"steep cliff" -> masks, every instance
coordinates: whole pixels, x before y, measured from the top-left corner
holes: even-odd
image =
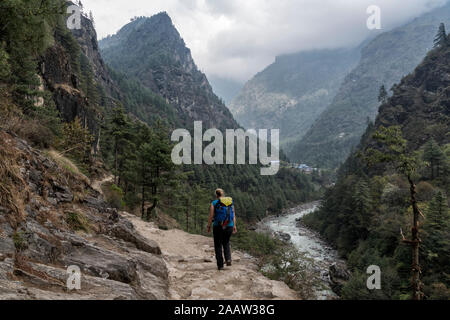
[[[410,194],[410,184],[404,175],[387,163],[369,166],[359,154],[365,154],[369,147],[381,150],[380,142],[373,138],[373,133],[383,127],[398,126],[407,144],[408,156],[413,159],[416,168],[411,176],[415,186],[417,204],[424,215],[419,218],[421,279],[426,299],[448,299],[450,295],[450,283],[445,271],[450,263],[450,228],[450,215],[448,210],[450,159],[450,46],[445,46],[431,51],[413,73],[403,78],[401,82],[393,87],[393,96],[381,106],[374,125],[369,125],[356,152],[350,156],[340,170],[337,184],[326,194],[321,209],[305,219],[306,224],[320,231],[328,241],[334,244],[342,255],[347,257],[353,273],[349,283],[343,288],[343,296],[347,299],[410,299],[411,248],[403,242],[401,232],[410,240],[412,217]],[[366,289],[365,271],[370,264],[379,265],[383,269],[385,286],[380,290],[371,291]]]
[[[277,57],[275,62],[257,75],[247,83],[239,94],[230,105],[230,109],[238,122],[247,128],[275,128],[280,129],[280,139],[285,151],[289,151],[292,144],[300,140],[317,118],[331,102],[338,90],[341,83],[345,76],[356,64],[359,58],[359,49],[337,49],[335,50],[318,50]]]
[[[156,243],[139,235],[129,221],[119,216],[116,210],[109,208],[99,193],[91,188],[88,179],[81,174],[65,159],[53,151],[45,153],[32,148],[24,141],[0,131],[0,239],[0,299],[166,299],[168,294],[167,268],[161,256],[161,250]],[[81,270],[81,290],[68,291],[66,284],[67,267],[76,264]]]
[[[228,128],[237,128],[238,126],[230,112],[214,93],[205,75],[199,71],[193,60],[189,50],[167,14],[163,12],[148,18],[139,18],[124,26],[116,35],[100,40],[101,53],[105,60],[113,69],[122,73],[135,80],[139,80],[141,84],[166,100],[168,104],[175,107],[185,126],[189,125],[191,127],[194,120],[202,120],[205,127]]]
[[[50,91],[63,122],[71,122],[78,118],[94,137],[93,148],[94,154],[98,151],[101,132],[101,124],[103,117],[103,108],[112,108],[116,104],[109,96],[118,90],[111,79],[98,50],[98,46],[95,31],[90,20],[82,16],[81,23],[82,29],[70,31],[60,25],[56,27],[53,35],[54,45],[48,48],[39,60],[39,70],[44,90]]]
[[[416,66],[421,62],[425,55],[433,46],[434,37],[438,29],[439,23],[447,21],[450,17],[450,5],[446,5],[414,20],[406,25],[380,35],[367,44],[362,50],[362,57],[357,67],[346,77],[333,101],[320,116],[301,141],[293,147],[290,157],[295,160],[317,166],[334,168],[344,161],[351,149],[357,145],[367,125],[367,119],[374,120],[379,106],[378,97],[379,89],[383,84],[388,90],[394,84],[399,82],[403,76],[413,71]]]

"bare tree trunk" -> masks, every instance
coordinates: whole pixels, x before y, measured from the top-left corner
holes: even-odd
[[[145,190],[144,183],[142,183],[142,193],[141,210],[141,217],[144,221],[145,219]]]
[[[417,205],[416,194],[416,186],[412,180],[410,176],[408,176],[408,179],[410,186],[411,202],[413,210],[413,225],[411,230],[412,232],[412,239],[410,243],[412,247],[412,278],[413,300],[422,300],[423,294],[421,291],[421,286],[420,275],[421,271],[419,261],[419,247],[420,243],[419,232],[419,216],[420,212]]]
[[[147,209],[147,220],[151,220],[150,219],[152,215],[153,210],[157,207],[158,200],[155,198],[154,198],[152,206]]]
[[[186,210],[186,224],[187,232],[189,232],[189,212],[190,211]]]
[[[141,210],[141,217],[144,221],[145,219],[145,166],[146,165],[142,164],[142,178],[141,176],[142,182],[142,193]]]
[[[114,159],[115,157],[114,162],[115,162],[114,167],[115,165],[114,174],[114,184],[117,185],[117,176],[118,160],[118,145],[116,140],[115,145],[115,152]]]

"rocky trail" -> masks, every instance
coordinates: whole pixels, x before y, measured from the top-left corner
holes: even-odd
[[[108,175],[103,178],[104,179],[99,180],[95,180],[91,182],[91,187],[102,195],[103,195],[102,185],[108,182],[112,182],[114,180],[114,176],[112,175]]]
[[[120,300],[211,299],[296,299],[296,294],[283,283],[269,280],[259,273],[254,258],[239,252],[234,252],[234,265],[221,273],[216,268],[211,238],[189,234],[177,229],[164,231],[136,216],[111,208],[104,199],[101,190],[102,184],[111,180],[110,175],[99,181],[90,181],[84,176],[65,168],[60,157],[34,149],[23,140],[0,131],[0,176],[10,176],[9,180],[0,180],[0,299],[49,300],[61,299]],[[68,288],[69,275],[68,268],[75,266],[80,270],[80,289]]]
[[[233,265],[229,267],[225,267],[225,271],[218,271],[216,265],[212,238],[198,235],[193,235],[177,229],[167,230],[160,230],[152,223],[147,223],[138,218],[127,213],[121,212],[123,217],[132,222],[137,231],[145,238],[157,242],[160,246],[164,260],[167,266],[169,275],[169,299],[183,299],[192,300],[203,299],[207,300],[211,299],[252,300],[264,299],[287,300],[298,299],[298,295],[283,282],[273,281],[263,276],[258,270],[255,259],[247,254],[237,251],[232,251]]]

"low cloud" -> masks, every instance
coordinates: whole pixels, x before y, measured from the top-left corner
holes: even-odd
[[[311,49],[332,48],[357,45],[373,32],[367,29],[366,22],[369,16],[365,10],[371,5],[378,5],[381,9],[382,30],[388,30],[405,22],[423,13],[445,4],[447,0],[296,0],[151,0],[129,0],[125,1],[111,0],[84,0],[85,11],[93,11],[99,38],[115,33],[134,16],[150,16],[161,11],[167,11],[192,53],[199,68],[207,74],[242,82],[247,80],[273,62],[277,55]]]

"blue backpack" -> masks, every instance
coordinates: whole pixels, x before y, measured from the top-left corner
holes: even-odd
[[[228,225],[229,223],[233,221],[234,217],[233,206],[233,202],[232,198],[228,197],[226,197],[218,199],[214,207],[215,211],[214,220],[214,222],[219,224],[220,225],[225,229]]]

